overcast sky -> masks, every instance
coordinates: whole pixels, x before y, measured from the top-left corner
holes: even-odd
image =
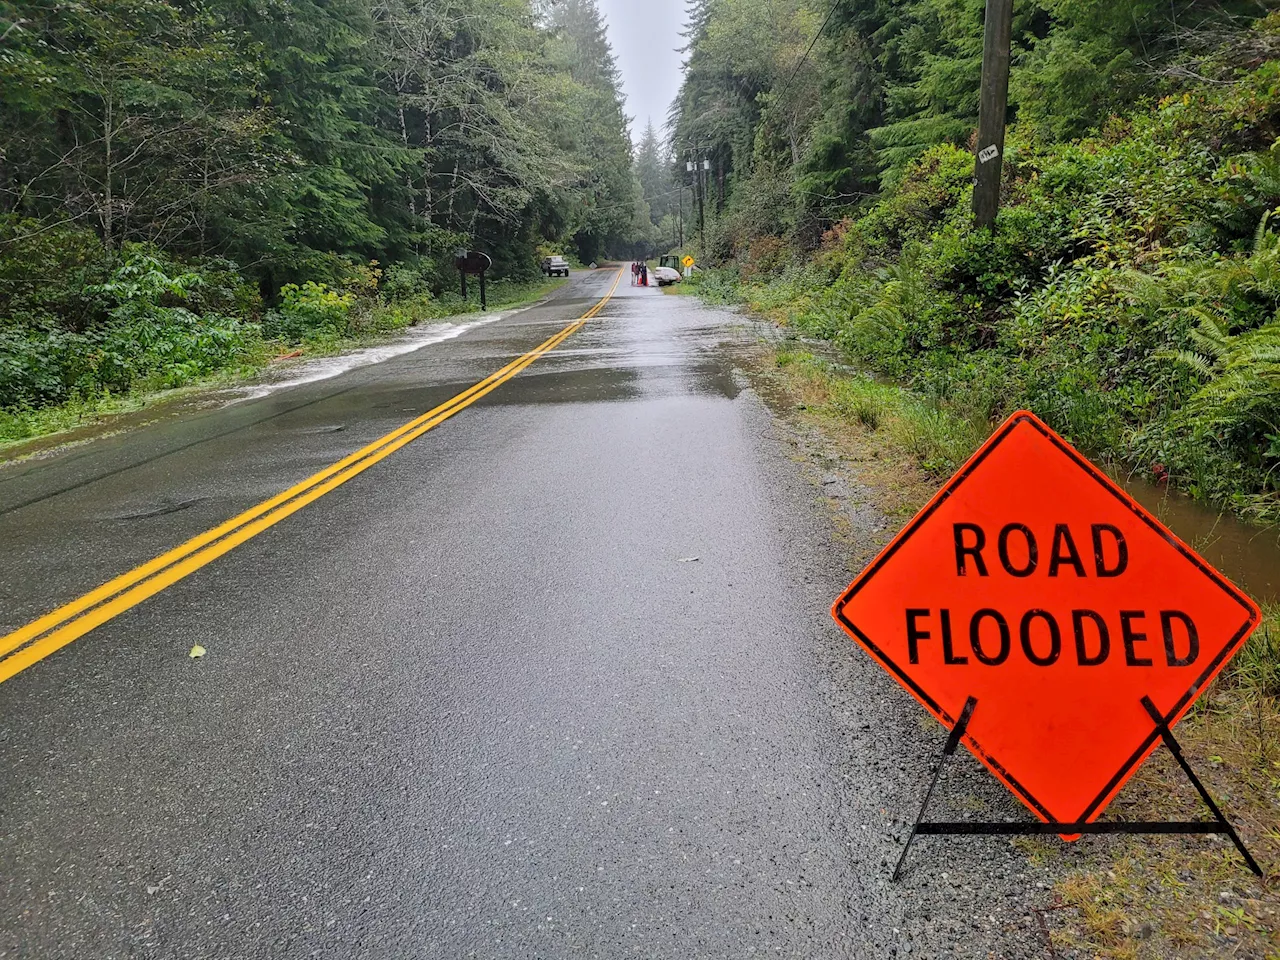
[[[599,6],[608,23],[609,38],[623,79],[627,113],[632,119],[632,137],[638,142],[650,117],[661,136],[668,109],[680,86],[682,55],[676,51],[685,43],[681,35],[685,18],[685,0],[598,0]]]

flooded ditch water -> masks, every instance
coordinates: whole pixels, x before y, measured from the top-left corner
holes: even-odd
[[[1122,487],[1137,501],[1152,512],[1181,539],[1259,603],[1280,603],[1280,528],[1251,526],[1175,492],[1140,480],[1117,478]]]

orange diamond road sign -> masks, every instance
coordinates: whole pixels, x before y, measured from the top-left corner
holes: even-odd
[[[1007,421],[853,583],[832,609],[837,622],[935,717],[951,729],[970,695],[978,701],[962,742],[1043,821],[1080,824],[1095,820],[1161,740],[1141,700],[1148,695],[1172,727],[1242,645],[1261,620],[1257,606],[1033,414],[1021,411]]]

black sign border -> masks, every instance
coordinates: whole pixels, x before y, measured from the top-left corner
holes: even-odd
[[[1258,624],[1258,613],[1249,599],[1122,490],[1098,468],[1031,413],[1024,411],[1012,415],[857,578],[833,606],[836,618],[883,665],[951,728],[957,721],[919,686],[860,629],[844,613],[844,607],[974,472],[999,445],[1018,427],[1025,424],[1034,428],[1221,589],[1246,611],[1246,620],[1200,676],[1182,696],[1165,719],[1170,726],[1201,690],[1216,674]],[[1104,802],[1118,784],[1125,780],[1141,758],[1160,736],[1158,728],[1151,732],[1088,806],[1080,817],[1064,821],[1055,821],[1045,806],[970,735],[966,739],[1022,799],[1049,822],[1087,822],[1099,813]]]

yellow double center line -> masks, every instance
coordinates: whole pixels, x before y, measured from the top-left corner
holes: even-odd
[[[616,291],[622,275],[620,270],[607,293],[592,309],[547,340],[478,383],[412,421],[274,497],[5,636],[0,641],[0,683],[80,637],[182,579],[357,476],[499,387],[572,335],[604,308]]]

